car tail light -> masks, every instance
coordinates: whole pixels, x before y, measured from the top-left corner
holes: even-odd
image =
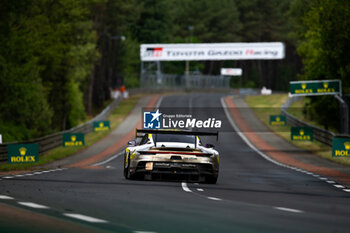
[[[153,162],[147,162],[145,166],[145,170],[153,170]]]

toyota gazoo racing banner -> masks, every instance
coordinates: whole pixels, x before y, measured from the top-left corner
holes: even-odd
[[[283,42],[267,42],[265,43],[219,43],[197,44],[142,44],[140,47],[140,55],[141,61],[175,61],[198,60],[253,60],[283,59],[285,55],[285,50]]]

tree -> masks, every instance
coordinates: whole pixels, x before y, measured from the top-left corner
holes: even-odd
[[[0,121],[6,123],[1,127],[14,128],[20,125],[21,131],[15,130],[7,137],[15,140],[20,140],[40,136],[58,130],[66,129],[76,125],[86,116],[82,96],[86,89],[92,64],[97,56],[95,47],[96,37],[93,30],[88,7],[89,1],[82,2],[71,0],[37,0],[33,1],[1,1],[2,16],[0,27],[0,40],[4,46],[0,47],[0,97],[1,101],[0,106]],[[15,127],[7,127],[11,124]]]
[[[313,80],[336,79],[342,79],[343,92],[349,92],[350,84],[350,57],[347,51],[350,51],[350,2],[341,0],[323,0],[321,1],[315,0],[310,3],[306,4],[306,10],[302,11],[303,15],[295,15],[299,18],[297,27],[298,31],[298,53],[301,55],[304,66],[304,72],[299,77],[300,79]],[[311,110],[313,117],[326,127],[338,127],[339,118],[339,114],[334,114],[334,112],[339,112],[338,104],[336,100],[331,97],[325,97],[321,98],[311,98]],[[297,10],[306,1],[302,0],[297,0],[293,5],[293,12],[297,12]],[[320,115],[325,116],[324,118],[316,117]],[[326,105],[328,108],[323,107]]]

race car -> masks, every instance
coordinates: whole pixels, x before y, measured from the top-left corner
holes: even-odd
[[[142,178],[147,179],[151,179],[158,178],[162,179],[167,178],[177,178],[215,184],[217,182],[219,170],[219,154],[211,143],[203,146],[199,136],[216,136],[218,140],[218,133],[204,132],[174,131],[176,130],[160,130],[136,129],[136,140],[129,141],[128,146],[125,150],[124,159],[124,175],[126,179]]]

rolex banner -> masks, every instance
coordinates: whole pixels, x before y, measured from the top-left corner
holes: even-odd
[[[285,126],[286,124],[286,117],[283,115],[270,115],[270,117],[269,121],[270,125],[275,126]]]
[[[39,160],[38,144],[11,144],[7,146],[8,154],[8,162],[11,163],[35,163],[39,161]]]
[[[85,144],[84,138],[84,134],[82,133],[64,133],[63,136],[63,147],[69,147],[84,146]]]
[[[94,121],[93,124],[93,128],[95,132],[106,131],[110,130],[110,121]]]
[[[291,140],[294,141],[313,141],[313,129],[310,127],[291,127]]]
[[[322,95],[341,95],[342,90],[341,85],[341,81],[339,80],[313,80],[311,81],[294,81],[290,82],[290,91],[291,95],[296,96],[303,96]]]
[[[335,157],[345,157],[350,156],[350,138],[346,137],[335,137],[333,138],[332,147],[332,156]]]

